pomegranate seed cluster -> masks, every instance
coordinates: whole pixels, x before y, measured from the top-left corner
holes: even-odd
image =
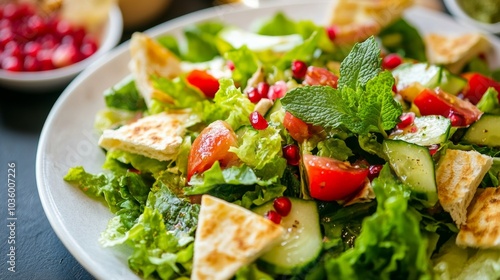
[[[292,204],[289,198],[285,197],[279,197],[275,199],[274,198],[273,205],[274,210],[269,210],[265,215],[266,218],[277,224],[280,224],[281,222],[282,217],[284,217],[288,216],[291,211],[292,207]]]
[[[39,11],[36,6],[26,3],[12,3],[0,4],[0,69],[11,71],[25,71],[29,72],[50,70],[70,65],[78,62],[90,56],[96,52],[98,48],[98,44],[96,38],[90,34],[82,27],[74,26],[67,21],[60,18],[56,12],[45,14]]]

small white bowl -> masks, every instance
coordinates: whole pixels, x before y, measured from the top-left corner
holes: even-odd
[[[457,0],[444,0],[444,3],[449,12],[454,16],[460,21],[466,24],[471,25],[482,30],[495,34],[500,34],[500,22],[490,24],[478,21],[467,14],[457,2]],[[476,0],[469,0],[472,1],[476,1]],[[478,1],[482,0],[477,0]]]
[[[85,59],[77,63],[57,69],[37,72],[12,72],[0,69],[0,86],[27,93],[45,93],[63,88],[80,72],[86,68],[94,61],[102,55],[110,50],[118,44],[121,38],[123,30],[123,21],[121,12],[116,4],[110,10],[106,24],[102,33],[99,48],[96,53]]]

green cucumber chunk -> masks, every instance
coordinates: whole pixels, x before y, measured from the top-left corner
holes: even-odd
[[[459,76],[453,74],[446,69],[440,66],[432,65],[425,63],[406,63],[393,70],[393,75],[396,79],[397,83],[397,89],[401,90],[410,86],[415,83],[418,83],[425,87],[433,89],[439,88],[448,93],[456,95],[460,92],[466,84],[468,82]]]
[[[411,143],[423,146],[428,146],[436,144],[442,144],[448,140],[451,126],[450,119],[440,116],[429,115],[431,116],[426,116],[416,117],[412,125],[402,130],[395,130],[389,137],[390,139],[401,140]]]
[[[277,274],[287,275],[299,273],[317,260],[322,250],[322,236],[319,221],[319,216],[316,203],[313,201],[309,201],[296,198],[290,198],[292,206],[290,213],[281,219],[281,225],[287,229],[287,232],[283,242],[260,257],[259,262],[262,266]],[[251,210],[260,215],[265,215],[269,210],[274,210],[272,201]]]
[[[435,205],[438,200],[435,170],[435,164],[429,152],[428,148],[400,140],[385,140],[383,143],[383,148],[389,160],[389,163],[394,171],[401,181],[411,187],[413,197],[419,200],[427,207],[431,207]]]
[[[481,118],[470,126],[465,133],[462,139],[462,141],[470,144],[474,144],[482,146],[500,147],[500,115],[496,115],[484,114]]]

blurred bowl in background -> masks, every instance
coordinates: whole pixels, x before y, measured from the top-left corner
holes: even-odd
[[[140,1],[134,0],[119,0],[118,2],[123,16],[123,20],[124,28],[129,30],[140,27],[144,26],[159,17],[167,9],[171,2],[171,0],[144,0]]]
[[[101,32],[99,48],[96,52],[87,58],[74,64],[51,70],[32,72],[13,72],[0,69],[0,85],[4,87],[28,93],[45,93],[63,88],[80,72],[90,65],[94,61],[102,55],[110,50],[118,44],[121,38],[123,30],[123,19],[119,7],[115,4],[109,11],[107,20]]]
[[[500,34],[500,22],[492,23],[486,23],[478,20],[473,17],[459,4],[459,0],[444,0],[444,3],[449,12],[460,21],[464,23],[475,27],[487,32],[496,34]],[[466,0],[469,1],[492,1],[492,3],[495,3],[500,6],[500,1],[496,0]],[[479,10],[475,12],[480,12]]]

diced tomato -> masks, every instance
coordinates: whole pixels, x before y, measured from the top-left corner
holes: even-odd
[[[468,82],[466,86],[463,91],[464,97],[468,99],[472,104],[477,104],[480,100],[489,87],[492,87],[500,93],[500,83],[490,78],[485,76],[478,73],[467,73],[462,76],[467,79]],[[499,99],[500,101],[500,94]]]
[[[231,127],[225,121],[216,121],[204,129],[194,141],[188,158],[187,175],[187,181],[189,181],[194,174],[201,173],[212,167],[215,161],[219,161],[222,166],[226,166],[234,162],[239,158],[233,153],[228,151],[231,146],[236,146],[237,142],[237,138]]]
[[[303,84],[308,85],[312,85],[310,86],[317,85],[327,85],[337,89],[337,85],[338,77],[326,69],[321,67],[311,66],[310,65],[307,69]]]
[[[208,98],[213,98],[218,90],[219,88],[219,83],[217,79],[205,71],[201,70],[194,69],[188,74],[186,78],[189,83],[202,91],[204,95]]]
[[[311,137],[312,133],[311,133],[309,125],[300,119],[294,116],[290,113],[286,111],[283,123],[284,126],[287,130],[292,138],[300,143],[307,139]]]
[[[308,184],[311,197],[320,200],[326,201],[343,200],[356,193],[363,185],[369,173],[369,169],[355,166],[351,166],[349,162],[340,161],[330,158],[311,155],[306,154],[302,157],[308,178]]]
[[[418,108],[422,116],[423,115],[441,115],[455,121],[455,123],[451,122],[453,126],[468,126],[478,120],[482,113],[479,109],[468,101],[463,100],[458,97],[440,90],[434,91],[430,89],[424,89],[420,94],[416,96],[413,102]]]

